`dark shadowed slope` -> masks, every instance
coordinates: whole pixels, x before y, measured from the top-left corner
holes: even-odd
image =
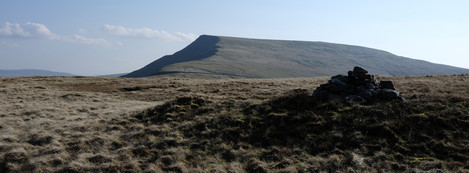
[[[162,70],[163,67],[167,67],[177,63],[184,63],[201,60],[210,57],[214,55],[218,49],[217,43],[219,42],[219,37],[213,36],[201,36],[196,40],[188,46],[182,50],[172,55],[168,55],[161,58],[153,62],[138,70],[123,76],[124,77],[143,77],[162,74],[172,73],[172,71]]]
[[[387,52],[379,50],[357,46],[319,42],[293,41],[267,40],[212,36],[202,35],[198,39],[182,50],[172,55],[165,56],[153,62],[141,69],[124,76],[125,77],[141,77],[165,74],[183,74],[210,75],[234,77],[270,78],[328,76],[344,73],[344,69],[350,69],[357,65],[369,70],[371,74],[390,75],[401,75],[456,74],[469,73],[469,69],[465,69],[397,56]]]
[[[49,71],[45,70],[29,69],[22,69],[20,70],[0,70],[0,77],[12,77],[31,76],[74,76],[73,74],[58,72]]]

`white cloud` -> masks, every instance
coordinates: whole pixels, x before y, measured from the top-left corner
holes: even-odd
[[[190,33],[184,33],[178,32],[174,34],[186,40],[190,40],[192,41],[198,38],[200,36]]]
[[[4,37],[13,38],[42,38],[53,39],[57,37],[57,36],[50,31],[45,25],[36,23],[31,23],[29,22],[25,24],[12,24],[7,22],[5,25],[1,26],[0,29],[0,36]]]
[[[165,31],[161,31],[145,27],[143,28],[128,28],[121,26],[115,26],[107,24],[103,26],[103,31],[109,34],[118,36],[127,37],[136,37],[153,38],[162,39],[170,41],[192,41],[196,39],[198,35],[187,33],[180,33],[180,32],[173,34],[169,33]]]
[[[0,26],[0,37],[9,38],[16,38],[45,39],[62,41],[81,44],[92,45],[98,45],[107,47],[112,46],[112,43],[102,38],[90,38],[79,35],[65,36],[60,35],[52,33],[45,25],[37,23],[31,23],[29,22],[25,24],[13,24],[6,22],[4,26]],[[83,31],[79,29],[79,32]]]
[[[60,40],[69,42],[82,44],[89,45],[99,45],[103,46],[108,47],[112,46],[112,43],[104,39],[100,38],[90,38],[79,35],[74,35],[70,36],[62,36],[60,39]]]
[[[2,41],[0,41],[0,46],[11,47],[19,47],[19,45],[15,43],[6,42]]]

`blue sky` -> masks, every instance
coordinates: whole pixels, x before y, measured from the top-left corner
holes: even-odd
[[[402,56],[461,67],[469,68],[469,1],[457,0],[450,1],[434,0],[393,1],[375,0],[332,0],[328,1],[312,0],[281,1],[273,0],[242,0],[236,1],[202,0],[193,1],[187,0],[139,0],[135,1],[121,0],[39,0],[1,0],[0,5],[0,69],[43,69],[83,75],[98,75],[129,72],[138,69],[164,55],[171,54],[183,48],[201,34],[270,39],[319,41],[357,45],[384,50]]]

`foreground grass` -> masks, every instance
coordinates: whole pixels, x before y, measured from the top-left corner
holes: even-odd
[[[242,79],[204,80],[165,78],[143,79],[85,78],[26,78],[4,79],[0,85],[0,95],[2,99],[0,151],[0,172],[28,171],[61,172],[283,172],[353,171],[379,172],[414,171],[468,171],[469,159],[469,106],[469,76],[381,77],[395,82],[397,88],[407,100],[403,102],[385,102],[372,105],[356,106],[345,105],[337,102],[318,102],[308,97],[314,88],[325,82],[325,78],[297,79],[275,79],[253,80]]]

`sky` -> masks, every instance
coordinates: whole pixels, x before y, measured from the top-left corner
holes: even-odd
[[[0,69],[39,69],[70,73],[78,75],[101,75],[123,73],[134,71],[163,56],[172,54],[188,45],[200,35],[212,35],[284,40],[318,41],[363,46],[383,50],[401,56],[460,67],[469,69],[469,1],[463,0],[444,1],[440,0],[395,0],[391,1],[379,0],[293,0],[289,1],[271,0],[240,0],[234,1],[212,0],[94,0],[0,0]]]

